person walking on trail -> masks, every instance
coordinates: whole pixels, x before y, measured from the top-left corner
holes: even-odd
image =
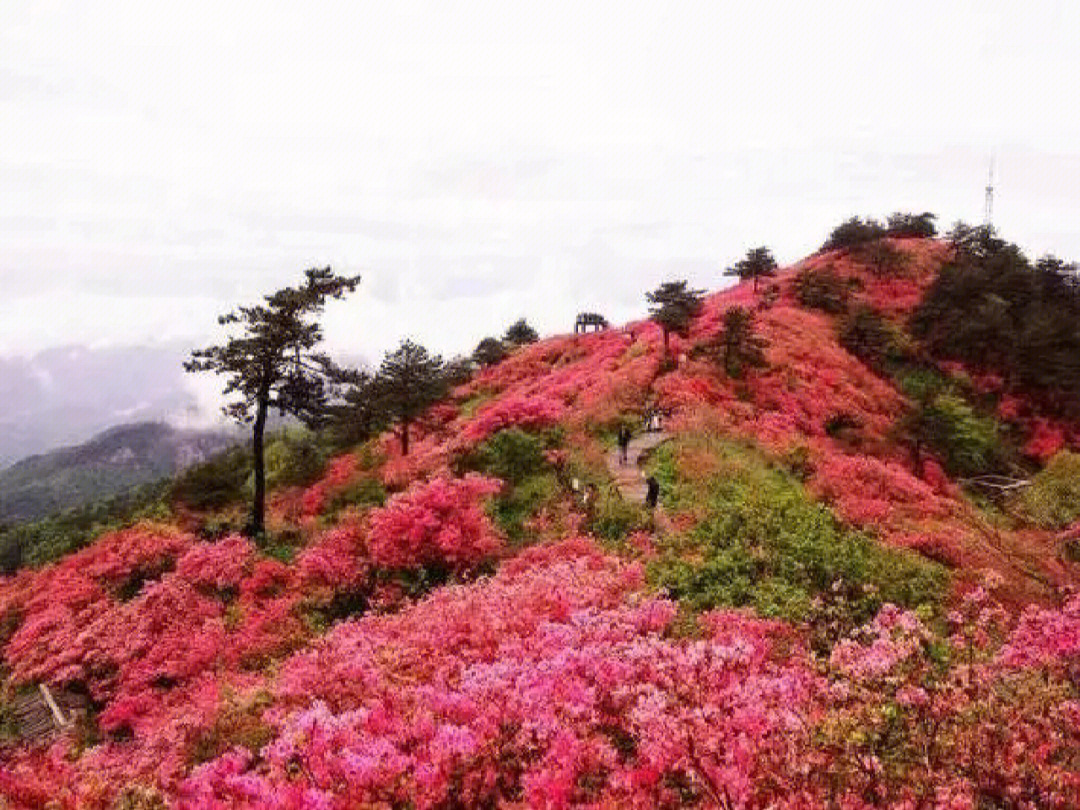
[[[653,510],[657,506],[659,494],[659,484],[655,476],[649,475],[646,480],[647,490],[645,498],[645,505],[649,510]]]
[[[617,441],[619,448],[619,452],[620,464],[625,466],[628,462],[628,449],[631,439],[631,431],[627,425],[621,424],[618,429],[617,434]]]

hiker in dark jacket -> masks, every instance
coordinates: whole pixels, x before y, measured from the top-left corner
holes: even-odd
[[[631,438],[631,432],[628,426],[624,424],[619,426],[617,433],[617,441],[619,448],[619,452],[620,464],[625,465],[628,463],[628,449]]]
[[[645,500],[645,504],[649,510],[653,510],[657,506],[659,493],[659,484],[655,476],[649,475],[646,480],[647,490]]]

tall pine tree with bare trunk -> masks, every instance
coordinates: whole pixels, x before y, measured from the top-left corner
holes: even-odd
[[[254,490],[248,534],[255,538],[264,532],[266,483],[265,479],[264,440],[267,418],[272,408],[284,415],[293,415],[310,425],[319,425],[325,417],[327,400],[340,371],[326,355],[315,350],[324,335],[317,319],[329,299],[340,299],[357,287],[361,277],[337,276],[328,268],[306,270],[304,284],[285,288],[265,297],[263,304],[241,307],[217,319],[224,326],[239,326],[243,332],[219,345],[193,351],[191,359],[183,364],[188,372],[211,372],[226,376],[225,396],[236,396],[224,409],[227,416],[252,427],[252,450],[254,474]]]

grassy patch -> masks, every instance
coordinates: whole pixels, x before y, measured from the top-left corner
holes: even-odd
[[[696,519],[693,528],[661,539],[661,557],[650,567],[652,581],[697,610],[725,606],[752,606],[762,615],[812,623],[820,620],[847,625],[867,620],[884,601],[912,607],[940,602],[945,584],[944,569],[907,552],[882,547],[865,534],[844,528],[827,507],[813,500],[795,477],[753,448],[697,434],[658,448],[652,467],[668,510],[692,513]]]

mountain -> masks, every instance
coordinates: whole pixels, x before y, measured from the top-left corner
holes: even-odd
[[[848,238],[770,276],[704,296],[685,328],[667,338],[651,319],[585,335],[558,335],[512,349],[504,360],[478,371],[418,421],[407,453],[391,430],[330,458],[315,479],[289,477],[288,452],[277,457],[264,537],[239,536],[245,504],[190,497],[229,490],[230,464],[203,465],[155,521],[110,530],[78,549],[0,580],[0,799],[16,807],[318,808],[375,807],[939,808],[1080,807],[1080,431],[1075,408],[1079,290],[1072,267],[1029,263],[1012,247],[986,239],[901,238],[856,225]],[[19,726],[18,706],[40,683],[83,712],[44,741]],[[628,426],[634,433],[625,464],[615,439]],[[642,504],[642,491],[658,490],[659,504]]]
[[[16,522],[36,519],[95,501],[134,486],[170,476],[237,442],[236,432],[180,429],[158,422],[144,422],[111,428],[95,436],[85,443],[26,458],[0,472],[0,522]]]
[[[24,457],[76,443],[114,425],[165,419],[176,421],[195,411],[197,405],[182,367],[187,347],[178,345],[93,348],[82,346],[55,347],[30,356],[0,357],[0,400],[5,404],[0,417],[0,469]]]

